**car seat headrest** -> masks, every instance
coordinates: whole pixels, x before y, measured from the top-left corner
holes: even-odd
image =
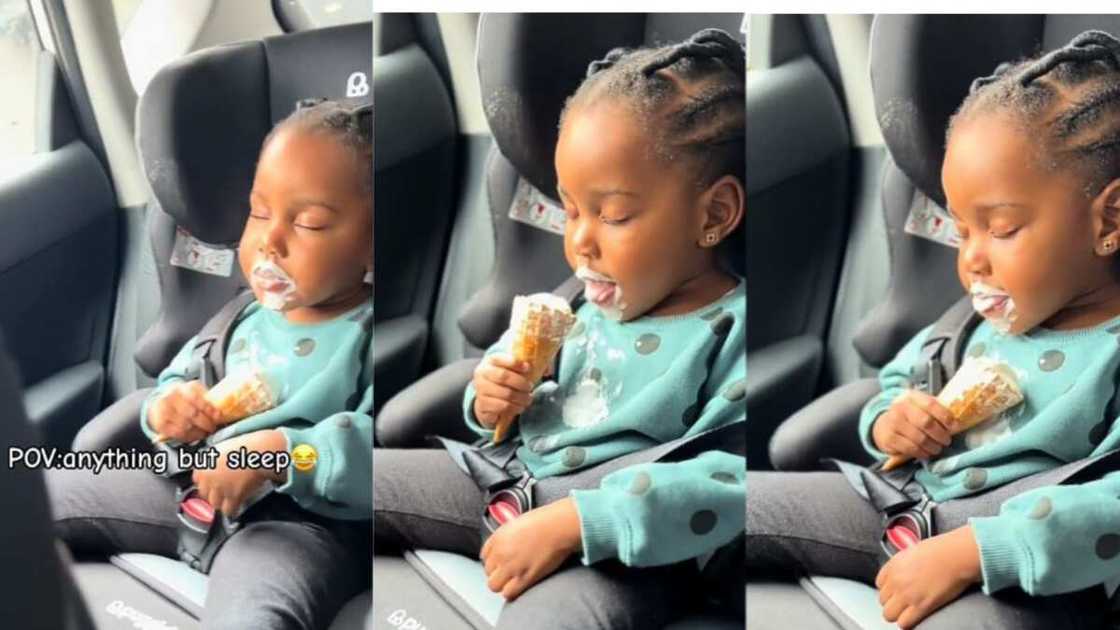
[[[891,15],[877,17],[872,29],[870,67],[876,113],[886,145],[894,162],[922,193],[940,205],[945,206],[945,197],[940,184],[940,173],[945,147],[945,133],[949,119],[966,96],[971,83],[976,77],[990,75],[999,63],[1031,54],[1040,43],[1043,24],[1043,16],[1005,15],[975,15],[966,17],[939,15]]]
[[[538,190],[555,198],[556,180],[553,157],[558,136],[558,120],[565,101],[583,81],[588,64],[616,46],[640,46],[644,40],[645,15],[639,14],[613,15],[543,14],[485,14],[481,19],[478,39],[477,62],[483,106],[492,135],[502,154],[513,164],[514,168]]]
[[[315,30],[201,50],[172,62],[158,72],[141,97],[137,113],[137,141],[144,171],[159,205],[176,223],[204,242],[230,245],[238,240],[248,212],[248,199],[259,150],[266,133],[293,110],[296,102],[307,97],[364,98],[370,94],[371,24],[364,23]]]

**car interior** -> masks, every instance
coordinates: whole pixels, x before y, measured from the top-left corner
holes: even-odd
[[[975,76],[989,75],[999,62],[1058,46],[1088,28],[1120,33],[1120,18],[1111,16],[1051,15],[949,16],[937,15],[752,16],[748,65],[748,275],[751,309],[748,467],[753,470],[826,470],[822,457],[871,464],[856,431],[860,408],[880,389],[874,374],[912,337],[962,296],[952,248],[913,233],[906,223],[946,204],[939,180],[946,124]],[[751,575],[747,585],[748,628],[884,629],[896,627],[884,621],[875,588],[854,581],[813,575]]]
[[[374,91],[376,104],[375,213],[376,325],[375,373],[376,445],[397,448],[429,447],[428,435],[474,440],[462,419],[462,395],[481,354],[505,331],[514,295],[554,290],[572,274],[563,258],[562,239],[548,220],[549,206],[556,206],[553,157],[562,102],[582,80],[588,63],[601,57],[613,47],[678,41],[705,27],[719,27],[743,39],[743,14],[482,14],[382,15],[375,29]],[[505,601],[487,589],[482,565],[475,559],[422,548],[397,555],[377,555],[374,570],[373,619],[433,628],[493,628]],[[671,628],[734,628],[743,623],[704,605],[683,614]],[[530,194],[541,200],[536,221],[510,210]],[[441,263],[430,269],[420,267],[431,262],[426,252],[436,252]],[[399,362],[392,370],[382,370],[391,360]]]
[[[23,390],[23,396],[5,396],[5,405],[14,405],[5,441],[22,446],[37,444],[84,450],[147,445],[137,421],[139,406],[153,379],[189,337],[245,284],[239,270],[205,274],[175,261],[176,242],[189,235],[231,257],[248,213],[248,194],[260,145],[267,131],[303,98],[369,98],[372,32],[367,10],[334,17],[341,25],[326,26],[321,18],[288,3],[287,12],[269,10],[269,17],[238,15],[237,8],[251,3],[207,2],[196,22],[176,23],[182,29],[196,28],[150,77],[130,77],[124,45],[110,3],[21,2],[37,30],[34,152],[0,175],[0,212],[7,225],[0,248],[0,325],[6,338],[5,392]],[[206,595],[206,577],[177,560],[146,554],[70,558],[60,543],[34,546],[50,529],[40,471],[27,471],[28,481],[10,494],[29,508],[5,527],[5,539],[27,541],[49,568],[35,581],[57,580],[54,588],[28,589],[29,603],[65,615],[56,625],[42,626],[43,618],[12,627],[131,628],[142,622],[194,629]],[[334,629],[365,628],[371,599],[368,591],[353,598],[330,625]],[[154,2],[136,7],[133,21],[160,18]],[[259,35],[245,33],[254,24]]]

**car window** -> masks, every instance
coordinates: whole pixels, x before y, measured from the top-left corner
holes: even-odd
[[[274,9],[278,19],[285,31],[290,32],[369,21],[373,11],[370,0],[273,0]]]
[[[0,100],[0,176],[23,158],[36,151],[35,135],[36,119],[37,69],[38,55],[41,48],[30,11],[26,0],[0,0],[0,92],[3,96]]]
[[[112,3],[116,20],[118,33],[124,33],[140,5],[143,0],[113,0]]]

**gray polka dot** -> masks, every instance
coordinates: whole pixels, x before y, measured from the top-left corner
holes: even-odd
[[[588,373],[588,377],[589,379],[597,382],[601,382],[602,378],[602,373],[600,369],[596,368],[592,368]]]
[[[979,489],[983,487],[987,481],[988,475],[987,471],[981,468],[971,468],[967,470],[966,469],[963,484],[966,489],[973,490]]]
[[[1120,551],[1120,535],[1112,533],[1103,535],[1097,539],[1095,547],[1096,555],[1103,560],[1109,560],[1115,557]]]
[[[1106,437],[1110,427],[1110,421],[1106,418],[1099,423],[1093,426],[1088,436],[1090,443],[1095,446],[1100,444]]]
[[[230,352],[235,353],[239,353],[245,350],[247,344],[245,338],[240,338],[235,340],[234,340],[230,347]]]
[[[709,321],[713,320],[723,312],[723,307],[718,307],[709,311],[699,316],[702,320]]]
[[[746,378],[737,381],[728,386],[722,395],[729,401],[738,401],[745,397],[746,391]]]
[[[706,534],[714,528],[718,519],[716,513],[710,510],[702,510],[693,514],[690,520],[690,528],[694,534],[701,535]]]
[[[967,352],[967,356],[976,357],[982,356],[986,350],[986,345],[982,342],[978,342],[970,347]]]
[[[295,354],[302,357],[310,354],[314,351],[316,344],[314,340],[309,338],[303,338],[296,343],[294,350]]]
[[[639,495],[644,494],[649,488],[651,484],[651,479],[649,474],[643,471],[636,474],[630,485],[629,490],[630,494]]]
[[[567,338],[573,338],[578,337],[585,332],[586,327],[583,321],[578,321],[569,333]]]
[[[574,468],[583,464],[586,458],[586,453],[583,448],[576,446],[566,448],[563,455],[563,464],[570,468]]]
[[[1058,369],[1063,365],[1065,358],[1065,354],[1058,350],[1050,350],[1043,353],[1040,357],[1038,361],[1039,368],[1043,371],[1048,372],[1054,371]]]
[[[653,333],[647,333],[640,336],[635,343],[636,350],[639,354],[646,355],[653,353],[659,348],[661,341],[660,337]]]
[[[349,417],[344,416],[337,419],[337,426],[344,429],[352,427],[352,422]]]
[[[1118,324],[1107,328],[1106,331],[1112,334],[1120,334],[1120,324]]]
[[[1047,497],[1041,497],[1035,504],[1027,515],[1029,518],[1038,520],[1046,517],[1052,512],[1052,501]]]
[[[546,438],[543,436],[537,436],[528,441],[528,446],[531,451],[538,453],[543,452],[546,448]]]
[[[699,413],[698,403],[693,403],[682,413],[682,422],[685,427],[691,427],[697,421]]]
[[[730,331],[734,324],[735,317],[730,313],[725,313],[716,320],[712,322],[711,327],[714,335],[721,337],[726,336]]]
[[[710,478],[716,481],[733,485],[738,483],[738,478],[734,474],[720,471],[712,474]]]

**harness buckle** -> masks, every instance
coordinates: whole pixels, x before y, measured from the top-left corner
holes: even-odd
[[[519,478],[513,480],[510,484],[493,488],[486,493],[485,500],[485,506],[482,517],[483,523],[483,542],[504,524],[533,509],[534,505],[532,489],[537,480],[526,472]]]
[[[936,504],[927,497],[915,505],[890,515],[884,514],[884,525],[879,544],[888,558],[909,548],[934,535],[932,512]]]

